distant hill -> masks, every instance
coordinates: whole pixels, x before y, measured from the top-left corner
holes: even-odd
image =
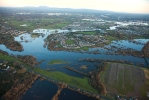
[[[11,10],[17,9],[20,10],[34,11],[47,12],[70,12],[85,13],[98,13],[96,12],[101,13],[114,13],[112,11],[100,10],[86,9],[80,9],[66,8],[60,8],[52,7],[42,6],[36,7],[30,6],[26,6],[24,7],[0,7],[0,9],[10,9],[11,8]]]
[[[51,13],[49,12],[54,13],[81,13],[96,14],[106,14],[110,15],[108,14],[112,15],[110,14],[117,16],[117,14],[120,15],[126,15],[124,16],[131,15],[136,15],[134,16],[138,15],[136,16],[141,15],[145,15],[149,16],[149,14],[140,14],[128,13],[118,12],[103,10],[86,9],[80,9],[66,8],[59,8],[53,7],[41,6],[37,7],[31,6],[26,6],[24,7],[0,7],[0,11],[4,10],[11,11],[18,11],[33,12],[37,12],[41,13],[39,12],[46,13]]]

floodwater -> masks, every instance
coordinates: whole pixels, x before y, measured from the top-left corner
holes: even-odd
[[[58,89],[57,85],[46,80],[42,80],[42,81],[39,79],[37,79],[34,83],[31,88],[27,90],[25,94],[24,93],[20,99],[21,100],[51,100],[53,96],[54,94],[55,96],[55,92],[56,93]]]
[[[82,71],[88,73],[88,72],[93,70],[96,69],[95,65],[99,63],[83,62],[79,62],[79,59],[84,58],[106,59],[111,60],[125,60],[133,62],[134,64],[139,63],[143,63],[146,65],[145,59],[131,56],[115,55],[97,54],[81,53],[77,52],[57,51],[51,51],[46,48],[43,47],[44,43],[44,40],[49,34],[46,33],[44,37],[40,36],[36,38],[31,38],[30,34],[26,33],[19,36],[15,37],[15,40],[20,42],[23,45],[24,51],[20,52],[16,51],[12,51],[1,44],[0,47],[0,49],[6,51],[10,54],[19,55],[32,55],[36,57],[38,61],[43,60],[45,60],[40,66],[42,69],[53,68],[56,70],[63,72],[69,75],[79,77],[83,77],[83,76],[79,74],[68,70],[64,68],[61,68],[61,66],[69,66],[75,68],[80,68],[80,66],[85,65],[87,65],[88,68],[87,69],[83,69]],[[57,90],[57,86],[56,85],[45,80],[43,81],[37,80],[33,85],[21,98],[21,100],[47,100],[51,99],[54,94],[55,94]],[[73,91],[73,92],[69,90],[63,90],[61,95],[60,96],[59,100],[91,100],[91,98],[89,98],[78,93]],[[122,46],[125,47],[130,48],[138,50],[141,50],[144,45],[140,44],[135,44],[129,41],[125,40],[120,40],[122,41],[113,41],[113,43],[108,46],[113,45],[120,47]],[[56,59],[62,60],[68,62],[68,64],[64,64],[50,65],[48,64],[50,60],[58,60]],[[140,42],[145,44],[149,39],[139,39],[134,41],[140,41]],[[104,52],[105,50],[102,48],[93,48],[89,50],[94,50],[99,49],[99,50]],[[19,38],[23,35],[24,39],[23,41]],[[25,40],[28,40],[28,42],[25,42]]]

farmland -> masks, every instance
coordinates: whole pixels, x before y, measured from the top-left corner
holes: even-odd
[[[147,91],[147,89],[144,89],[143,88],[147,86],[149,87],[149,84],[146,83],[148,83],[147,74],[149,71],[148,69],[145,69],[145,70],[131,65],[115,63],[109,63],[109,65],[108,65],[103,73],[101,73],[101,80],[104,84],[106,87],[107,92],[110,93],[119,94],[129,96],[143,96],[143,98],[147,98],[147,94],[146,96],[145,94]],[[141,89],[145,90],[144,93],[144,94],[140,91],[143,90]]]

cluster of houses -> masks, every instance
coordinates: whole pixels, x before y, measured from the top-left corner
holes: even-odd
[[[0,72],[7,71],[12,71],[12,73],[16,73],[16,70],[11,68],[8,64],[8,62],[2,61],[0,61]]]
[[[3,28],[4,29],[0,29],[0,34],[4,34],[7,35],[8,34],[17,36],[22,34],[26,32],[27,31],[23,31],[11,29],[7,29]]]
[[[0,66],[2,67],[0,69],[5,70],[9,70],[10,67],[5,64],[4,65],[1,61]]]
[[[68,34],[64,34],[62,33],[60,34],[54,34],[49,37],[51,38],[48,38],[49,42],[55,42],[60,44],[61,46],[61,47],[65,48],[74,49],[80,48],[86,46],[90,47],[93,46],[94,46],[98,43],[104,42],[105,40],[102,36],[96,35],[90,35],[76,34],[71,33],[70,32],[71,36],[70,38]],[[71,43],[66,42],[68,41],[71,41]],[[58,45],[54,46],[57,47],[57,46]]]
[[[86,31],[92,31],[97,30],[96,25],[98,25],[94,22],[72,22],[74,23],[70,24],[69,25],[62,28],[64,30],[68,29],[73,30]]]
[[[147,28],[149,27],[143,26],[120,26],[122,27],[118,27],[117,30],[118,31],[125,34],[132,34],[139,35],[148,34],[149,29]]]

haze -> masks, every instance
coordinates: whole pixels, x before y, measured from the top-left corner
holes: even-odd
[[[14,1],[10,0],[1,0],[0,2],[0,6],[5,7],[16,7],[33,6],[46,6],[51,7],[68,8],[85,8],[89,9],[106,10],[120,12],[137,13],[148,13],[149,15],[149,0],[12,0]]]

